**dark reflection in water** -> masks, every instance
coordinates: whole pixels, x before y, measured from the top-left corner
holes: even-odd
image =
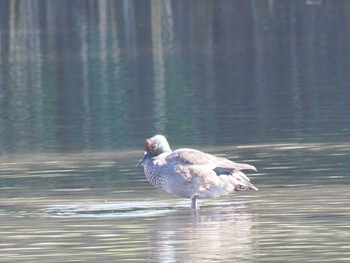
[[[209,1],[199,4],[195,1],[68,1],[29,1],[1,1],[0,31],[0,151],[4,153],[13,152],[57,152],[119,149],[141,143],[144,138],[157,132],[169,135],[176,144],[205,145],[245,144],[287,140],[294,142],[347,141],[350,128],[348,113],[350,92],[349,51],[349,4],[345,1]]]
[[[348,216],[350,212],[348,204],[349,196],[349,165],[347,161],[349,144],[280,144],[218,147],[214,149],[208,148],[204,150],[237,160],[246,160],[260,168],[259,175],[251,174],[252,179],[259,187],[259,192],[244,192],[210,200],[201,200],[201,209],[196,213],[189,209],[190,200],[174,197],[153,188],[145,179],[141,171],[133,167],[143,151],[110,152],[58,155],[25,155],[1,159],[0,187],[0,233],[1,239],[0,252],[5,262],[17,262],[21,260],[27,262],[57,262],[78,260],[172,262],[210,261],[231,262],[296,262],[347,261],[350,257],[348,242],[349,238]]]

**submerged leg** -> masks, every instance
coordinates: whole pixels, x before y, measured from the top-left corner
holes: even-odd
[[[199,209],[199,206],[197,204],[197,196],[196,195],[192,197],[191,200],[191,209]]]

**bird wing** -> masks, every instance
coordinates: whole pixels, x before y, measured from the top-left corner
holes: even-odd
[[[236,163],[225,158],[219,157],[209,154],[197,150],[191,149],[183,148],[174,151],[166,157],[166,161],[178,165],[199,165],[212,166],[212,170],[213,168],[217,174],[229,173],[234,171],[247,170],[252,170],[256,171],[255,167],[251,165],[242,163]]]
[[[235,191],[238,191],[248,189],[258,190],[250,181],[248,177],[244,173],[240,171],[227,174],[221,174],[219,177],[213,170],[209,169],[204,165],[178,165],[176,168],[176,172],[181,176],[188,182],[191,183],[187,186],[200,197],[212,197],[217,196]]]

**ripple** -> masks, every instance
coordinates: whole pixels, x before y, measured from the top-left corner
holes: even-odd
[[[173,203],[169,200],[168,202],[150,200],[152,201],[128,201],[119,203],[87,204],[65,204],[51,205],[43,209],[39,209],[39,213],[43,216],[56,217],[121,217],[148,216],[155,216],[165,214],[177,210],[190,210],[188,200],[183,200]],[[223,201],[219,200],[211,200],[206,202],[200,207],[203,209],[213,207],[225,207],[230,206],[238,209],[246,207],[242,203],[226,200]]]
[[[46,208],[41,210],[42,214],[52,217],[121,217],[126,216],[130,217],[134,216],[138,216],[141,214],[147,216],[152,216],[161,214],[166,213],[172,210],[171,208],[165,205],[161,206],[160,202],[152,201],[136,201],[132,202],[124,202],[116,204],[100,204],[72,205],[52,205]]]

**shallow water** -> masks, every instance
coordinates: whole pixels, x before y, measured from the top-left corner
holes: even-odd
[[[289,143],[285,144],[222,147],[204,150],[240,161],[245,161],[257,166],[260,173],[250,175],[253,182],[259,187],[259,191],[242,192],[210,200],[200,200],[201,209],[196,212],[189,210],[190,200],[174,197],[152,187],[145,179],[141,170],[131,165],[136,164],[143,151],[111,152],[106,153],[35,156],[21,156],[11,162],[3,158],[1,164],[1,187],[0,226],[1,240],[0,251],[3,262],[36,262],[40,260],[47,262],[87,261],[98,260],[102,262],[118,261],[181,262],[199,261],[204,262],[284,262],[342,262],[350,259],[349,244],[350,234],[348,220],[350,210],[348,203],[350,196],[348,175],[347,150],[350,145],[311,144],[299,145]],[[298,162],[291,156],[300,156]],[[127,187],[118,187],[127,183]]]

